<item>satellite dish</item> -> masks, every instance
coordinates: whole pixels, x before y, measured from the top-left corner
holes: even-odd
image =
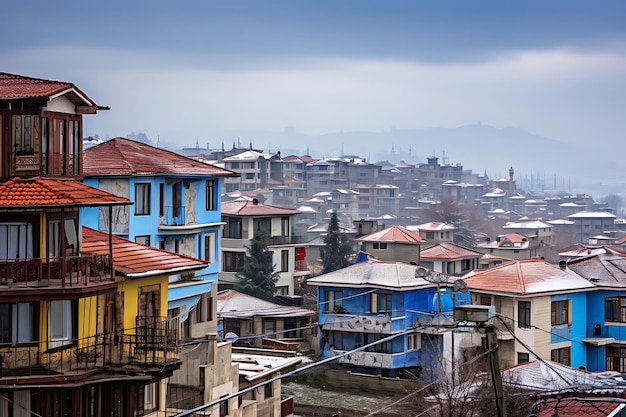
[[[427,275],[427,271],[426,269],[422,267],[418,267],[415,271],[415,278],[423,278]]]
[[[237,341],[239,337],[236,333],[232,332],[228,332],[225,336],[225,340],[229,342],[233,342],[233,343]]]
[[[467,293],[468,289],[467,283],[463,280],[462,279],[458,279],[454,281],[453,288],[455,292],[460,292],[464,294]]]

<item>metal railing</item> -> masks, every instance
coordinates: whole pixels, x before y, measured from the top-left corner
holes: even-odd
[[[159,224],[165,226],[181,226],[186,224],[185,213],[185,206],[181,205],[182,206],[164,206],[162,215],[161,213]]]
[[[35,341],[27,343],[0,343],[0,378],[58,374],[90,370],[98,368],[135,365],[140,366],[163,365],[179,361],[179,340],[177,336],[177,322],[163,317],[155,317],[145,320],[138,319],[143,324],[134,329],[135,334],[129,332],[99,334],[80,339],[67,339],[64,345],[49,349],[44,341]]]
[[[103,255],[94,254],[74,256],[63,258],[59,257],[53,258],[36,258],[24,260],[10,260],[6,259],[0,260],[0,285],[48,287],[84,286],[95,283],[113,281],[111,274],[111,256],[107,254]]]

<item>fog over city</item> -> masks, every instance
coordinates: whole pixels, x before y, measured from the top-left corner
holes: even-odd
[[[49,3],[36,1],[6,3],[0,21],[2,71],[75,83],[100,105],[111,106],[111,110],[85,118],[84,135],[106,138],[144,132],[153,143],[170,148],[232,146],[233,141],[267,151],[302,154],[308,152],[317,158],[356,153],[371,162],[384,160],[420,163],[429,155],[494,177],[505,176],[510,165],[515,166],[517,175],[540,177],[548,189],[595,194],[622,193],[626,95],[623,87],[626,83],[626,4],[619,1],[596,3],[574,1],[478,2],[349,1],[273,1],[185,2],[184,6],[160,1],[143,4],[118,1]]]

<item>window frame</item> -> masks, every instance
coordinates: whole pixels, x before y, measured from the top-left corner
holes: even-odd
[[[518,328],[531,328],[531,302],[526,300],[518,300]]]
[[[559,363],[567,366],[571,366],[571,349],[570,345],[565,347],[555,349],[551,349],[551,361]]]
[[[134,184],[134,205],[135,209],[134,214],[137,216],[150,215],[151,209],[150,205],[151,184],[144,182],[139,182]]]
[[[551,326],[568,325],[570,324],[570,305],[569,307],[570,301],[569,299],[566,300],[556,300],[551,302]]]
[[[206,211],[213,211],[217,210],[216,187],[215,180],[206,180],[205,188],[206,192]]]
[[[391,293],[375,293],[377,292],[371,294],[370,299],[370,312],[375,313],[393,313],[393,305],[392,300],[393,298]]]
[[[339,310],[339,309],[343,310],[343,291],[339,290],[325,290],[324,292],[325,306],[324,311],[329,312],[334,312]]]

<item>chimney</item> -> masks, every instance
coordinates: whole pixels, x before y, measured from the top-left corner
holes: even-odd
[[[253,198],[252,202],[254,206],[258,205],[259,202],[257,198]]]
[[[565,270],[567,265],[567,261],[563,260],[560,260],[559,263],[559,267],[561,270]]]

